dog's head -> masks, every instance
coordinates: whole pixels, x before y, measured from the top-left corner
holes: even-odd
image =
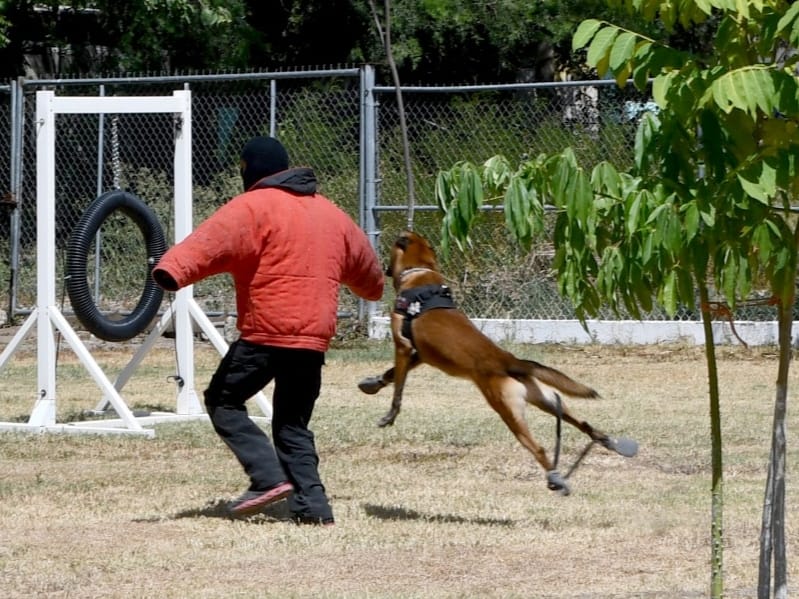
[[[400,234],[391,248],[389,262],[385,274],[393,278],[395,288],[398,287],[401,274],[405,271],[412,268],[426,268],[431,270],[438,271],[436,255],[432,246],[424,237],[411,231],[405,231]]]

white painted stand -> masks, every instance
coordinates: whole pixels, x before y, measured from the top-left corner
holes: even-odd
[[[1,371],[27,334],[37,325],[37,397],[27,423],[0,422],[0,430],[17,430],[38,432],[99,433],[129,433],[154,437],[155,431],[142,425],[179,419],[207,418],[196,392],[194,378],[194,340],[192,320],[199,326],[220,354],[227,352],[228,345],[193,298],[193,288],[189,286],[177,292],[174,300],[128,364],[112,384],[56,305],[55,196],[55,118],[57,114],[172,113],[175,117],[174,196],[175,242],[182,241],[192,230],[191,94],[188,90],[173,92],[172,96],[144,97],[56,97],[52,91],[39,91],[36,95],[37,171],[37,305],[0,356]],[[176,411],[136,417],[119,393],[148,352],[170,323],[174,323],[177,359],[183,383],[178,386]],[[56,328],[61,334],[104,394],[99,406],[112,406],[117,419],[56,424]],[[271,406],[260,392],[254,399],[265,416],[271,418]]]

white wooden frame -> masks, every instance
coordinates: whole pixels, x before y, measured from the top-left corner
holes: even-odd
[[[194,377],[194,338],[192,320],[197,324],[220,354],[227,352],[228,345],[194,299],[192,286],[180,290],[113,385],[62,313],[56,303],[55,192],[55,146],[57,114],[172,113],[176,118],[174,158],[174,202],[175,242],[182,240],[192,231],[191,91],[174,91],[172,96],[140,97],[58,97],[51,91],[40,91],[36,93],[37,177],[37,304],[0,356],[1,371],[36,323],[37,337],[37,397],[27,423],[0,422],[0,430],[18,430],[39,432],[104,433],[130,433],[153,437],[156,432],[142,425],[178,419],[207,418],[196,393]],[[175,413],[163,412],[141,417],[135,416],[119,393],[148,352],[170,324],[174,323],[177,356],[182,384],[178,386]],[[104,394],[97,408],[112,405],[118,419],[56,424],[56,329],[60,332]],[[271,406],[260,392],[254,399],[265,417],[271,417]]]

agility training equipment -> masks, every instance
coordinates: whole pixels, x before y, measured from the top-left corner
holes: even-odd
[[[142,425],[177,419],[206,418],[194,386],[194,334],[192,322],[196,323],[220,354],[225,354],[229,346],[193,298],[192,286],[179,290],[129,362],[112,383],[57,306],[55,269],[56,258],[55,203],[56,161],[56,114],[172,114],[174,121],[174,233],[176,243],[186,237],[192,229],[191,91],[182,89],[169,96],[132,97],[119,96],[77,97],[57,97],[53,91],[39,91],[36,95],[37,144],[36,148],[37,216],[37,305],[0,355],[0,371],[36,324],[37,335],[37,397],[27,423],[0,422],[0,430],[19,430],[35,432],[104,433],[129,433],[154,437],[155,431]],[[174,377],[177,382],[176,411],[135,416],[120,393],[145,356],[170,325],[174,325],[177,362],[185,370]],[[113,408],[116,418],[56,424],[56,330],[62,335],[104,394],[94,411],[102,413],[109,407]],[[260,392],[254,399],[266,418],[271,417],[271,407]],[[120,204],[105,199],[103,209],[117,208],[130,198],[115,195]],[[148,239],[148,249],[154,253],[161,250],[159,241]],[[149,311],[158,298],[154,292],[145,299]],[[134,220],[144,211],[138,205],[133,210]],[[101,218],[94,213],[90,225]],[[117,336],[123,338],[132,328]]]
[[[66,264],[67,291],[75,314],[86,329],[99,338],[108,341],[126,341],[142,333],[157,315],[163,296],[163,291],[149,274],[166,251],[167,247],[163,230],[154,212],[136,195],[124,190],[112,190],[101,195],[93,201],[81,216],[70,238]],[[87,281],[86,271],[89,248],[105,220],[115,211],[123,212],[135,222],[144,237],[147,251],[147,274],[142,295],[134,310],[123,318],[112,320],[103,315],[96,305]]]

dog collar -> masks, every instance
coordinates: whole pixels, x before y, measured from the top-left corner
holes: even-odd
[[[402,279],[411,274],[422,272],[434,272],[432,269],[424,267],[412,267],[414,268],[407,269],[401,272],[399,276],[401,280]]]

